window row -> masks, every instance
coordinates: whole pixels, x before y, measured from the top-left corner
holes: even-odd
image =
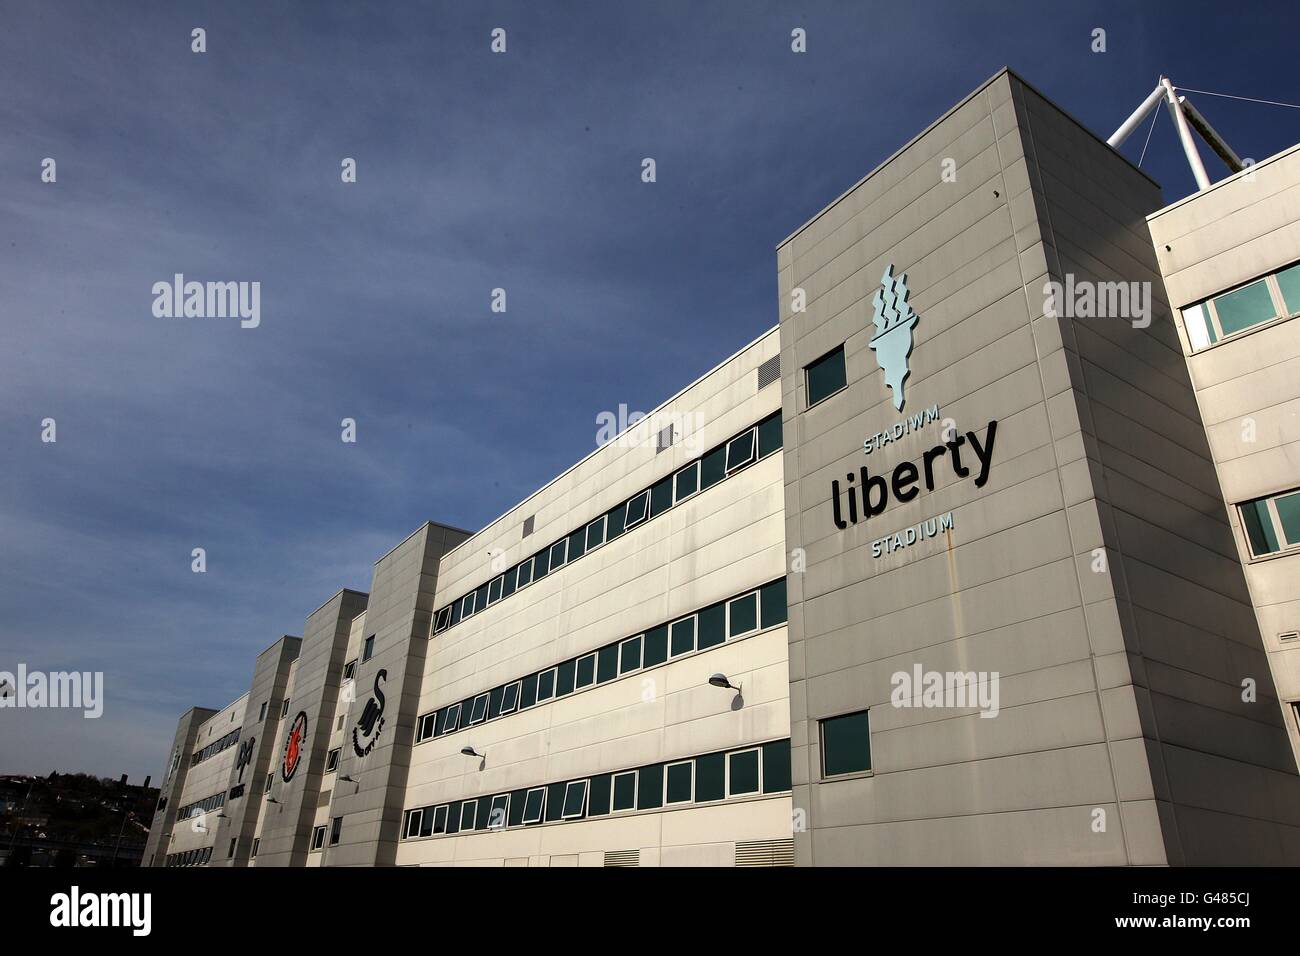
[[[1192,352],[1199,351],[1223,339],[1278,318],[1300,314],[1300,262],[1275,273],[1259,278],[1245,285],[1181,309]]]
[[[786,739],[759,745],[578,779],[408,810],[404,818],[402,834],[404,839],[533,825],[719,801],[731,798],[786,792],[791,790],[790,741]]]
[[[324,824],[313,828],[310,851],[314,852],[322,849],[325,843],[327,828]],[[336,846],[340,841],[341,835],[342,817],[334,817],[329,827],[329,846]]]
[[[166,867],[183,867],[204,865],[210,860],[213,847],[207,847],[168,855],[166,859]]]
[[[186,819],[201,813],[211,812],[223,807],[226,799],[226,790],[185,806],[179,810],[177,820]]]
[[[438,634],[606,543],[747,466],[782,449],[781,417],[778,412],[711,450],[703,456],[546,547],[493,579],[438,610],[433,618],[432,633]]]
[[[485,691],[418,717],[416,742],[443,735],[522,710],[660,664],[672,658],[717,646],[727,640],[784,623],[787,618],[786,581],[783,577],[751,591],[554,666]]]
[[[236,729],[216,741],[207,745],[200,750],[193,753],[191,765],[196,765],[234,745],[239,741],[241,729]]]
[[[1260,557],[1300,548],[1300,489],[1242,503],[1238,506],[1252,555]]]

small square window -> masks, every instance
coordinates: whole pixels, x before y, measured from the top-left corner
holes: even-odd
[[[630,811],[636,809],[637,779],[637,771],[628,771],[613,775],[613,787],[612,812]]]
[[[537,702],[540,703],[550,699],[555,695],[556,669],[554,668],[542,672],[538,675],[537,690]]]
[[[517,709],[519,702],[519,695],[521,683],[517,681],[505,686],[500,711],[501,715],[512,713]]]
[[[828,777],[871,770],[870,733],[868,711],[865,710],[819,721],[823,777]]]
[[[679,502],[689,497],[697,492],[699,488],[699,462],[695,461],[677,473],[674,478],[674,501]]]
[[[471,725],[481,722],[486,718],[489,694],[483,693],[476,696],[473,700],[470,717],[468,723]]]
[[[760,750],[754,749],[732,752],[727,755],[728,767],[728,796],[735,796],[758,793],[760,788]]]
[[[568,782],[564,793],[562,819],[572,819],[581,817],[585,814],[588,780]]]
[[[726,459],[726,446],[722,445],[710,451],[703,456],[700,462],[700,491],[705,490],[723,479],[726,475],[725,463]]]
[[[755,458],[755,433],[752,429],[733,439],[727,444],[726,473],[728,474],[752,462]]]
[[[665,804],[685,803],[691,802],[693,795],[693,761],[684,761],[676,763],[671,763],[666,766],[665,783]]]
[[[523,817],[523,823],[527,825],[542,822],[546,793],[546,787],[537,787],[528,790],[525,799]]]
[[[649,491],[644,491],[627,502],[624,528],[629,529],[645,520],[648,514],[649,496]]]
[[[419,719],[417,735],[417,742],[431,738],[435,735],[439,716],[438,712],[432,712],[420,716]]]
[[[589,654],[577,660],[575,687],[581,689],[591,685],[595,682],[596,660],[596,654]]]
[[[641,665],[641,659],[642,637],[639,635],[624,641],[620,644],[619,657],[619,671],[620,675],[640,669]]]
[[[589,551],[604,543],[605,537],[605,516],[603,515],[587,526],[586,533],[586,550]]]

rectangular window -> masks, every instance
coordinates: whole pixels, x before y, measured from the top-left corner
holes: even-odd
[[[758,793],[760,789],[760,753],[758,749],[750,749],[727,754],[728,772],[728,796],[738,796]]]
[[[596,677],[597,683],[603,683],[612,680],[618,676],[619,664],[618,660],[619,654],[619,645],[608,645],[597,653],[597,670]]]
[[[787,622],[787,589],[785,577],[764,586],[760,591],[760,601],[761,627],[768,628]]]
[[[435,621],[434,633],[439,633],[447,629],[450,624],[451,612],[450,605],[441,609],[437,614]]]
[[[724,642],[726,638],[726,605],[722,601],[701,610],[698,615],[698,636],[697,647],[701,650],[716,646]]]
[[[344,664],[343,680],[349,680],[354,679],[358,662],[356,658]]]
[[[612,812],[630,811],[636,809],[637,779],[637,771],[628,771],[613,775],[613,789]]]
[[[261,702],[258,721],[260,722],[265,721],[268,707],[268,702]]]
[[[371,635],[365,639],[363,649],[362,662],[367,662],[373,657],[375,640],[376,635]]]
[[[423,741],[436,735],[440,714],[435,711],[420,716],[418,726],[417,737],[417,741]],[[344,719],[340,716],[340,720]]]
[[[625,505],[619,505],[610,511],[606,517],[606,541],[612,540],[622,534],[624,530],[624,523],[626,515],[626,509]]]
[[[487,713],[487,719],[492,720],[499,716],[501,712],[501,706],[504,695],[504,687],[498,687],[489,691],[489,701]]]
[[[474,698],[468,723],[471,725],[481,722],[486,718],[488,699],[489,695],[486,693],[478,695]]]
[[[693,616],[674,622],[671,626],[671,655],[675,656],[695,651],[695,620]]]
[[[691,802],[693,795],[693,761],[684,761],[666,765],[665,784],[665,804],[670,804]]]
[[[510,799],[509,794],[501,794],[491,797],[488,821],[488,829],[504,829],[507,823]]]
[[[481,612],[487,607],[488,601],[489,584],[485,583],[478,588],[475,593],[475,604],[476,612]]]
[[[840,345],[805,368],[805,380],[807,396],[807,406],[811,407],[846,387],[846,372],[844,346]]]
[[[637,809],[655,809],[662,806],[663,792],[663,763],[640,768],[637,791]]]
[[[649,491],[644,491],[628,501],[626,508],[626,518],[624,524],[624,529],[629,529],[647,519],[649,499]]]
[[[314,826],[311,847],[311,851],[317,851],[322,849],[324,842],[326,831],[326,826]]]
[[[508,714],[513,712],[517,709],[519,702],[519,694],[521,683],[517,681],[508,685],[504,688],[502,701],[500,707],[500,715]]]
[[[569,660],[559,665],[556,670],[556,696],[562,696],[572,693],[575,688],[576,660]]]
[[[274,773],[267,773],[264,783],[264,793],[269,793],[272,789],[274,778]]]
[[[580,529],[570,534],[567,547],[568,559],[570,562],[582,556],[585,551],[585,529]]]
[[[695,494],[699,487],[699,462],[695,461],[674,476],[674,502],[679,502]]]
[[[700,490],[705,490],[723,479],[726,474],[725,464],[726,458],[726,446],[724,445],[711,450],[703,456],[700,462]]]
[[[1261,279],[1241,288],[1214,298],[1213,304],[1223,336],[1227,336],[1273,319],[1278,316],[1266,281]]]
[[[669,630],[668,626],[664,625],[652,629],[644,634],[643,667],[648,668],[656,666],[667,660],[668,656],[668,642]]]
[[[557,672],[555,668],[541,672],[538,676],[536,701],[540,703],[550,699],[555,695],[555,681]]]
[[[758,458],[762,459],[782,448],[783,442],[783,429],[781,417],[782,413],[778,412],[758,424]]]
[[[518,587],[522,588],[531,583],[532,577],[532,559],[528,558],[518,566]]]
[[[461,602],[461,613],[462,619],[467,618],[474,613],[474,593],[472,592],[464,597]]]
[[[424,813],[424,809],[415,809],[408,811],[406,825],[404,832],[405,838],[413,838],[418,834],[422,817]]]
[[[602,816],[610,813],[611,797],[611,773],[594,775],[590,780],[587,811],[587,816]]]
[[[551,546],[549,553],[549,568],[553,571],[563,566],[567,560],[567,539],[562,539]]]
[[[327,759],[324,772],[328,773],[336,771],[341,753],[341,748],[337,748],[327,753]]]
[[[576,688],[581,689],[591,685],[595,682],[596,662],[596,654],[590,654],[578,659],[576,669]]]
[[[462,602],[458,601],[452,605],[452,617],[449,626],[454,626],[462,619]]]
[[[704,802],[722,800],[726,794],[726,776],[725,753],[716,753],[696,758],[695,787],[695,802]]]
[[[340,842],[341,834],[341,830],[343,819],[342,817],[336,817],[332,819],[330,833],[329,846],[335,846]]]
[[[460,702],[449,706],[445,711],[441,727],[439,733],[444,734],[452,732],[458,729],[461,706]]]
[[[868,710],[861,711],[819,721],[823,777],[870,771],[871,762]]]
[[[548,574],[551,569],[549,562],[550,549],[548,548],[533,556],[533,577],[534,581],[540,580]]]
[[[537,702],[538,686],[538,675],[532,674],[522,679],[521,684],[519,708],[523,709],[534,706]]]
[[[1240,504],[1238,508],[1253,557],[1261,557],[1300,547],[1300,491],[1290,491],[1285,493]]]
[[[734,637],[758,629],[758,596],[756,592],[730,601],[728,605],[728,637]]]
[[[255,859],[257,857],[260,846],[260,838],[254,838],[252,846],[251,854],[251,858]]]
[[[546,787],[537,787],[528,790],[524,804],[523,821],[524,825],[535,824],[541,822],[545,803]]]
[[[764,793],[777,793],[791,790],[791,757],[790,740],[786,739],[762,745],[762,772]]]
[[[655,517],[672,507],[674,498],[673,483],[672,477],[668,477],[655,484],[650,490],[649,509],[649,517]]]
[[[755,460],[755,433],[752,429],[728,442],[726,454],[726,473],[729,474]]]
[[[1300,313],[1300,262],[1277,273],[1276,279],[1283,302],[1283,306],[1287,314]]]
[[[582,817],[585,813],[588,781],[586,780],[567,782],[565,789],[563,803],[562,819],[573,819]]]
[[[228,854],[228,858],[233,858],[236,848],[237,842],[237,838],[232,838],[229,843]]]
[[[586,550],[589,551],[604,543],[605,537],[605,516],[603,515],[587,526],[586,533]]]
[[[475,830],[478,801],[470,800],[466,800],[461,804],[460,823],[460,831],[470,831]]]
[[[518,567],[513,567],[506,572],[503,576],[503,584],[502,597],[508,597],[516,590],[518,577]]]
[[[623,641],[619,647],[619,671],[620,675],[640,669],[641,665],[641,651],[642,639],[640,635]]]
[[[493,604],[500,600],[502,596],[502,589],[504,581],[504,576],[501,576],[490,582],[488,594],[488,605]]]
[[[439,834],[447,832],[448,812],[448,805],[443,805],[435,808],[433,815],[432,829],[432,833]]]
[[[285,698],[282,702],[281,714],[280,715],[282,719],[287,716],[291,700],[289,698]]]

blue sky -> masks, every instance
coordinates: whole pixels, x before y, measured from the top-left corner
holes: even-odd
[[[342,586],[368,591],[372,563],[427,518],[477,529],[593,449],[601,410],[649,409],[777,321],[774,245],[1004,64],[1104,137],[1166,73],[1185,87],[1300,103],[1293,57],[1300,12],[1277,5],[1169,3],[513,3],[4,3],[0,39],[0,470],[0,669],[105,671],[106,711],[98,721],[59,711],[0,711],[0,772],[82,771],[159,777],[178,714],[193,704],[219,707],[247,690],[254,656]],[[235,320],[154,318],[152,284],[180,272],[193,279],[261,282],[261,327],[242,330]],[[1300,111],[1193,96],[1240,155],[1261,159],[1300,140]],[[1174,200],[1194,188],[1167,116],[1161,116],[1144,164]],[[507,29],[507,54],[488,51],[493,27]],[[790,52],[792,28],[807,30],[808,53]],[[190,30],[207,29],[207,53],[191,53]],[[342,158],[357,159],[358,182],[340,182]],[[342,418],[357,419],[358,442],[340,442]],[[640,161],[654,156],[659,181],[641,183]],[[57,183],[40,182],[42,158],[56,158]],[[192,548],[206,548],[208,572],[191,573]],[[507,289],[508,312],[489,311],[494,287]],[[42,419],[57,420],[57,443],[40,442]],[[1090,51],[1094,27],[1107,30],[1105,54]],[[1124,148],[1136,159],[1145,127]],[[1212,179],[1224,169],[1204,150]]]

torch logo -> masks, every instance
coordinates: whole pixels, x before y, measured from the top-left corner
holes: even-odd
[[[906,272],[894,277],[891,263],[882,277],[881,287],[873,297],[875,333],[868,344],[876,353],[877,362],[884,373],[886,385],[893,391],[892,400],[896,410],[901,410],[904,403],[904,382],[909,374],[908,359],[913,347],[913,330],[919,318],[907,301],[910,292],[906,284]]]

